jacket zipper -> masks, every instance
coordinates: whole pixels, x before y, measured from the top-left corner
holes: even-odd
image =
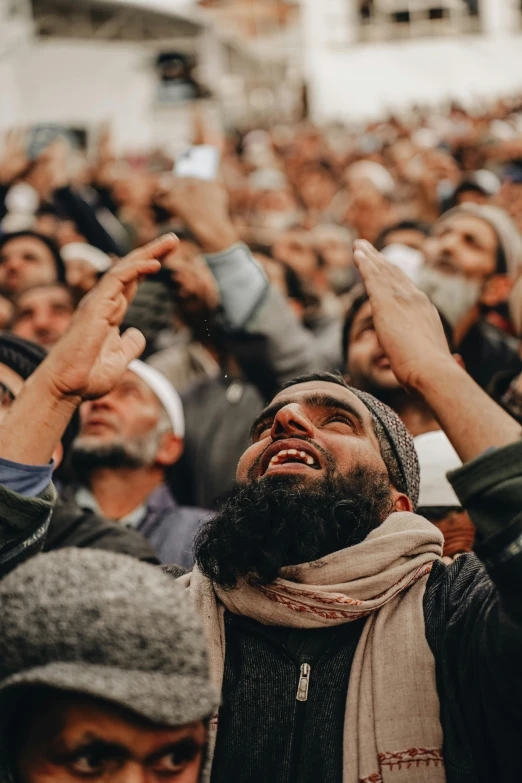
[[[297,701],[302,702],[306,702],[308,698],[308,693],[310,678],[311,670],[311,666],[307,663],[303,663],[300,667],[300,675],[299,679],[297,692],[296,697]]]

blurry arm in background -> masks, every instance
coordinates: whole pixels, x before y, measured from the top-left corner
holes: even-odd
[[[181,218],[199,242],[205,254],[207,262],[217,282],[221,300],[221,306],[229,337],[229,346],[251,380],[267,396],[279,385],[301,373],[330,368],[330,362],[323,357],[319,344],[313,334],[301,324],[282,294],[270,285],[263,270],[253,258],[247,246],[240,242],[236,230],[229,217],[226,193],[219,183],[194,179],[172,179],[158,195],[158,202],[173,216]]]

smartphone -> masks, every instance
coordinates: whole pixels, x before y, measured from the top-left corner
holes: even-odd
[[[218,174],[220,162],[220,153],[217,147],[209,145],[200,145],[190,147],[180,154],[177,159],[174,168],[174,174],[179,177],[191,177],[206,180],[215,180]]]

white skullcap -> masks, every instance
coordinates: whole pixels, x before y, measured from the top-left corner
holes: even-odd
[[[60,251],[62,257],[65,262],[73,261],[77,260],[84,261],[94,268],[99,273],[105,273],[112,265],[111,259],[106,253],[91,245],[80,242],[72,242],[63,246]]]
[[[174,434],[178,437],[183,438],[185,433],[185,422],[182,403],[181,399],[178,393],[164,375],[152,367],[139,360],[132,360],[127,368],[141,378],[154,393],[164,408],[170,420]]]
[[[462,462],[443,431],[440,430],[423,434],[414,438],[414,442],[420,465],[420,492],[418,506],[437,507],[458,507],[462,505],[445,475],[449,472],[462,466]]]

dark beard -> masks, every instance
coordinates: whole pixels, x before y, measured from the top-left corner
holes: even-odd
[[[123,444],[112,444],[107,446],[98,448],[95,450],[84,449],[80,447],[74,447],[71,456],[71,465],[76,474],[80,477],[87,475],[94,470],[100,468],[104,468],[119,469],[123,468],[130,469],[138,469],[143,467],[143,461],[137,456],[128,453]]]
[[[388,475],[358,468],[349,477],[327,474],[326,478],[305,484],[300,477],[276,475],[236,487],[218,515],[207,521],[198,534],[195,543],[195,559],[200,570],[215,583],[224,588],[234,588],[243,577],[251,584],[268,584],[275,580],[283,567],[311,562],[361,542],[390,515],[394,508]]]

